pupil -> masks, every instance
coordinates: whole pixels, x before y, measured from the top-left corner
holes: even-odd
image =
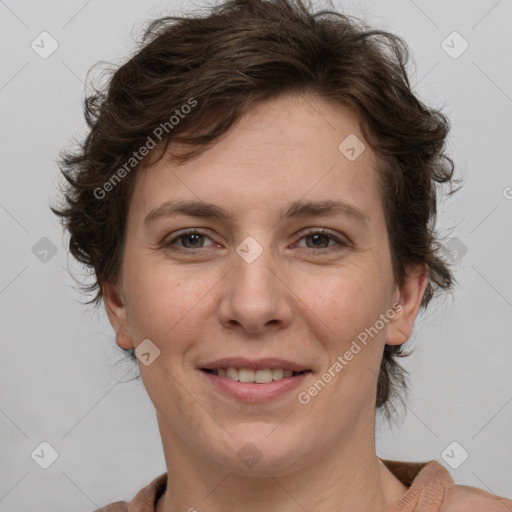
[[[315,234],[313,235],[312,236],[315,245],[319,245],[316,242],[320,241],[320,244],[322,238],[326,239],[326,235],[324,234]],[[325,240],[323,241],[325,242]]]
[[[192,242],[192,245],[194,245],[194,243],[198,241],[197,238],[203,236],[200,234],[190,234],[185,237],[186,242],[187,241],[189,241],[195,237],[196,237],[196,240]]]

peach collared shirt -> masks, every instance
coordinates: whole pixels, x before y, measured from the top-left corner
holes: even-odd
[[[386,466],[408,489],[407,493],[387,512],[512,512],[512,500],[494,495],[482,490],[472,487],[456,485],[447,469],[436,461],[432,460],[428,462],[409,462],[393,461],[380,459]],[[155,512],[157,500],[163,495],[166,489],[167,472],[154,479],[149,485],[138,492],[131,502],[115,502],[93,512]]]

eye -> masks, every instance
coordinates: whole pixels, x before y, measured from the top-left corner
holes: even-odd
[[[306,242],[306,248],[316,251],[329,252],[334,251],[338,251],[349,246],[349,244],[325,229],[311,229],[300,238],[300,241],[305,240]],[[204,245],[205,238],[212,241],[210,237],[204,232],[198,229],[189,229],[181,232],[168,242],[164,242],[163,247],[170,250],[178,252],[190,252],[207,247],[211,247],[218,244],[212,243],[208,246]],[[307,244],[307,240],[311,240],[311,245]],[[334,245],[330,244],[334,241]]]
[[[164,242],[164,247],[180,252],[188,252],[191,250],[203,248],[202,243],[206,237],[208,239],[210,238],[203,232],[194,228],[193,230],[183,231],[178,235],[168,242]],[[180,241],[181,246],[175,246],[175,242]]]
[[[330,232],[324,229],[311,229],[306,233],[302,236],[301,240],[311,240],[312,244],[306,247],[314,250],[323,250],[323,252],[337,251],[349,246],[349,244],[336,236],[335,236]],[[331,241],[337,242],[333,245],[329,245],[330,240]]]

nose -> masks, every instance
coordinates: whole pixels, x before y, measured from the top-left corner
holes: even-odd
[[[284,268],[276,261],[269,248],[264,248],[262,253],[253,261],[245,259],[236,252],[233,256],[233,266],[231,271],[226,275],[221,284],[221,299],[218,312],[221,324],[228,329],[239,329],[247,334],[258,335],[264,335],[289,326],[292,320],[292,310],[291,303],[293,294],[287,285]]]

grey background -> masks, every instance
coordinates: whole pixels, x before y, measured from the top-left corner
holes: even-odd
[[[103,311],[96,312],[78,302],[83,300],[67,270],[67,265],[80,276],[84,272],[66,255],[64,234],[47,205],[55,199],[60,178],[55,160],[65,145],[85,132],[81,104],[87,70],[100,59],[120,64],[133,48],[133,39],[146,19],[163,15],[165,8],[179,15],[190,6],[173,2],[53,0],[49,1],[0,1],[0,32],[2,40],[2,60],[0,68],[1,154],[0,222],[2,235],[0,277],[1,352],[0,363],[0,512],[90,510],[116,500],[128,500],[142,487],[166,469],[153,408],[140,381],[123,384],[117,380],[130,367],[113,365],[121,356]],[[415,461],[435,459],[447,466],[456,481],[512,498],[512,283],[511,248],[512,186],[510,142],[512,106],[512,0],[434,0],[334,2],[346,12],[366,19],[371,24],[399,34],[409,43],[414,59],[410,78],[418,95],[431,106],[443,107],[453,123],[448,147],[466,187],[441,206],[439,227],[458,264],[456,276],[460,284],[452,298],[442,299],[418,319],[410,344],[416,351],[405,363],[412,376],[410,400],[403,423],[393,429],[378,421],[378,454],[384,458]],[[47,469],[40,468],[30,455],[45,440],[58,451],[58,459]],[[30,47],[43,30],[49,32],[60,47],[45,60]],[[454,440],[470,454],[458,469],[451,469],[441,455]],[[455,30],[470,44],[459,58],[452,58],[440,45]],[[455,52],[461,48],[459,39],[446,41]],[[454,461],[461,456],[458,446],[450,455]]]

